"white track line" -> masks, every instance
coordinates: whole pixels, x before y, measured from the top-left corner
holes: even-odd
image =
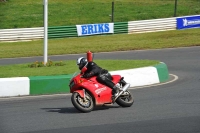
[[[142,86],[131,87],[130,89],[136,89],[149,87],[156,86],[158,86],[166,84],[173,82],[176,82],[174,81],[178,80],[178,76],[177,76],[173,74],[168,74],[174,77],[174,79],[170,81],[163,83],[154,84],[150,85]]]

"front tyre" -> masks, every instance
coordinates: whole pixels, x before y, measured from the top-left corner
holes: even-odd
[[[71,97],[71,100],[74,107],[78,110],[85,113],[90,112],[92,111],[94,107],[94,103],[91,96],[87,93],[85,95],[85,99],[81,97],[79,93],[75,92],[74,92]]]
[[[132,94],[128,91],[125,91],[122,95],[117,98],[116,103],[121,106],[124,107],[128,107],[132,106],[133,102],[134,104],[134,99]]]

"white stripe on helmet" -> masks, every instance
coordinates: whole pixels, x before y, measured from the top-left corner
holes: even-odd
[[[85,57],[81,57],[77,59],[77,65],[79,65],[82,58],[83,59]]]

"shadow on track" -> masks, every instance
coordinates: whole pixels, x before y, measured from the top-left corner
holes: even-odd
[[[50,112],[65,113],[69,113],[67,114],[71,113],[75,113],[73,114],[78,113],[82,113],[75,108],[73,107],[66,107],[64,108],[42,108],[40,109],[47,111],[45,112]],[[108,105],[104,106],[98,106],[93,109],[93,111],[108,110],[106,109],[115,108],[121,108],[121,107],[117,105],[118,106],[111,105]]]

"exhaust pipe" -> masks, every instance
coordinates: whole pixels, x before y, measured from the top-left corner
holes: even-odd
[[[113,104],[115,102],[118,97],[130,87],[130,84],[128,83],[120,90],[122,90],[114,99]]]
[[[130,87],[130,83],[127,83],[122,89],[122,91],[125,91]]]

